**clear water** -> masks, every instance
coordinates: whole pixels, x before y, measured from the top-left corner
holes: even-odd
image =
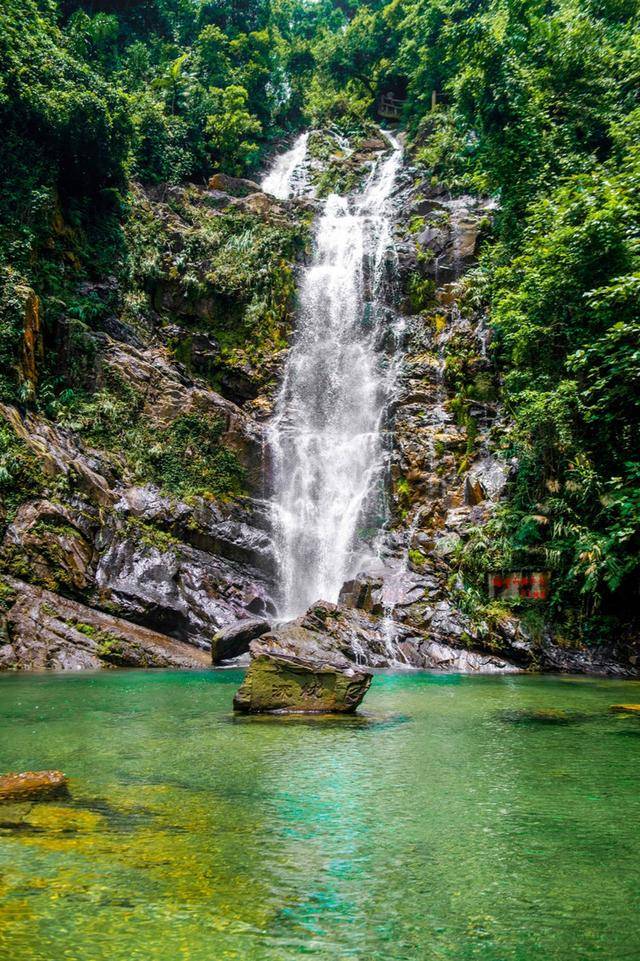
[[[229,707],[240,673],[107,672],[93,675],[0,678],[0,770],[60,767],[72,777],[73,804],[45,803],[21,810],[26,824],[20,831],[0,827],[0,958],[15,961],[293,961],[298,959],[380,961],[555,961],[639,959],[640,720],[607,713],[611,703],[640,701],[636,683],[525,677],[466,677],[413,674],[376,676],[362,717],[335,719],[233,719]],[[562,724],[527,721],[518,711],[563,708],[572,720]],[[21,813],[4,807],[0,811],[3,824]]]
[[[393,149],[379,161],[362,193],[346,197],[329,195],[316,225],[314,255],[300,282],[296,330],[269,434],[273,468],[273,522],[280,614],[285,621],[302,613],[319,599],[335,602],[343,582],[365,568],[372,558],[371,543],[384,518],[386,466],[383,432],[384,417],[393,381],[393,365],[380,348],[390,317],[384,302],[394,261],[389,203],[402,154],[399,144],[393,140]]]

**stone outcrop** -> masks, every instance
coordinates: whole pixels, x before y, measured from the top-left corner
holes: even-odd
[[[245,470],[250,489],[259,487],[262,481],[262,451],[263,441],[261,429],[233,403],[209,388],[195,381],[172,364],[166,350],[158,347],[140,350],[116,342],[102,335],[97,372],[97,387],[115,377],[126,382],[144,401],[140,416],[153,425],[161,427],[171,425],[178,417],[188,414],[210,415],[223,424],[220,442],[235,454]]]
[[[405,594],[401,596],[397,581],[387,591],[394,591],[399,603],[394,610],[384,615],[385,578],[359,578],[360,592],[359,601],[364,600],[364,610],[353,601],[353,581],[346,584],[341,595],[341,604],[335,605],[319,601],[296,624],[329,637],[333,645],[348,659],[357,664],[375,668],[406,667],[462,673],[514,673],[522,669],[522,665],[486,649],[468,621],[443,599],[432,604],[424,603],[425,589],[408,573]]]
[[[18,372],[21,383],[26,387],[29,394],[33,394],[37,385],[43,357],[42,316],[42,307],[40,299],[30,287],[21,285],[16,287],[15,292],[22,302],[23,326],[21,349],[18,367]]]
[[[264,504],[247,499],[237,502],[216,502],[202,498],[190,498],[189,503],[164,495],[153,485],[126,487],[115,507],[116,513],[129,520],[167,532],[176,540],[184,542],[201,551],[262,570],[269,568],[273,561],[271,539],[268,532],[269,520]]]
[[[63,588],[74,594],[80,594],[90,586],[93,579],[94,535],[98,525],[96,507],[89,502],[77,499],[73,505],[42,499],[24,503],[18,510],[7,530],[0,549],[0,562],[5,570],[18,577],[26,577],[52,590]]]
[[[30,802],[68,796],[68,779],[62,772],[55,770],[33,771],[0,775],[0,803],[15,803]]]
[[[244,713],[325,713],[350,714],[356,710],[370,686],[372,674],[346,658],[328,636],[307,629],[298,624],[288,624],[250,643],[251,662],[244,680],[234,699],[234,710]]]
[[[5,576],[1,581],[2,613],[0,621],[4,626],[0,631],[0,669],[34,671],[95,669],[114,666],[142,667],[205,668],[209,663],[208,655],[189,645],[120,618],[88,607],[54,593]]]
[[[98,604],[117,610],[123,616],[207,649],[212,636],[223,626],[249,614],[262,615],[273,612],[265,575],[247,565],[228,560],[219,555],[199,550],[177,539],[123,525],[115,518],[102,529],[98,541],[99,558],[95,578]]]
[[[214,635],[211,644],[212,664],[217,664],[237,657],[249,651],[250,642],[270,631],[270,625],[268,621],[258,618],[248,618],[232,623],[223,628]]]
[[[71,488],[103,507],[109,507],[117,499],[112,487],[115,482],[115,476],[106,458],[99,452],[83,444],[73,432],[52,424],[41,417],[29,412],[22,414],[14,407],[0,403],[0,419],[6,423],[20,440],[36,457],[42,473],[49,479],[63,478]]]
[[[235,197],[242,197],[261,191],[258,184],[248,179],[230,176],[222,172],[217,172],[209,179],[208,183],[209,189],[222,192]]]

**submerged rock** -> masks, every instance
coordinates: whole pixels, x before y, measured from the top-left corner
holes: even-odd
[[[507,723],[529,725],[565,725],[574,721],[581,721],[585,719],[585,715],[560,709],[547,708],[539,709],[512,709],[503,711],[498,715],[501,720]]]
[[[212,663],[217,664],[224,660],[234,658],[249,651],[250,642],[270,631],[270,625],[268,621],[258,618],[240,620],[223,628],[214,635],[211,643]]]
[[[252,659],[244,681],[234,699],[234,710],[245,713],[353,713],[361,702],[371,683],[372,675],[368,670],[358,667],[340,652],[331,638],[293,623],[284,626],[251,643],[250,648]]]
[[[62,772],[54,770],[46,771],[33,771],[0,775],[0,803],[13,803],[38,800],[68,795],[68,783],[67,778]]]

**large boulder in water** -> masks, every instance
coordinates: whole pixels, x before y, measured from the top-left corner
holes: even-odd
[[[300,624],[290,623],[250,643],[252,659],[244,681],[234,699],[234,709],[244,713],[354,713],[370,686],[372,676],[371,672],[356,665],[339,652],[331,637],[303,628]]]

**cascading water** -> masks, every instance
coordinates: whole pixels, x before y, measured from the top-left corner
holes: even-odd
[[[375,167],[362,194],[354,197],[329,196],[317,224],[314,255],[300,286],[297,332],[288,359],[269,439],[273,465],[273,523],[281,617],[288,619],[299,615],[318,599],[336,601],[343,582],[374,560],[373,538],[386,510],[384,419],[395,367],[380,347],[389,313],[383,299],[393,257],[393,239],[388,204],[401,159],[401,146],[389,135],[393,150]]]
[[[308,133],[303,133],[296,140],[291,149],[276,158],[272,166],[261,182],[261,186],[264,191],[279,199],[286,199],[292,196],[297,196],[305,192],[307,185],[303,164],[306,157],[308,137]]]

